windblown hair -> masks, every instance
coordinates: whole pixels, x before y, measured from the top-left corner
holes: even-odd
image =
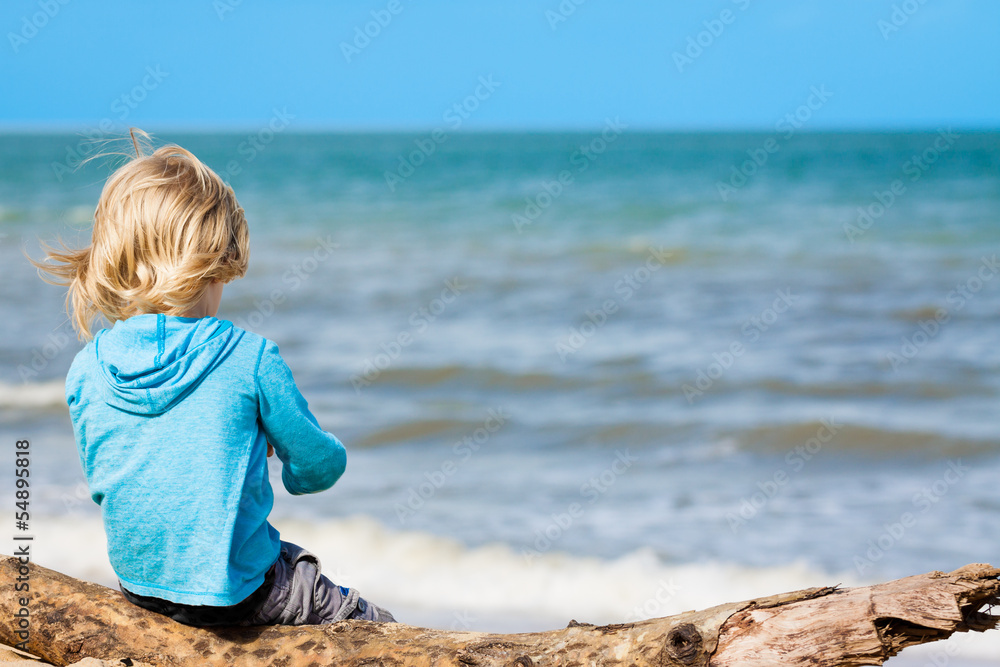
[[[192,309],[212,282],[227,282],[245,275],[249,256],[249,235],[245,216],[231,187],[190,152],[176,145],[166,145],[147,155],[149,136],[137,129],[130,132],[136,156],[117,169],[106,182],[95,212],[90,246],[78,249],[69,248],[60,239],[58,248],[42,243],[47,256],[41,261],[32,260],[45,281],[68,287],[67,310],[82,341],[92,338],[91,327],[101,316],[112,323],[142,313],[184,314]],[[136,133],[147,141],[138,141]]]

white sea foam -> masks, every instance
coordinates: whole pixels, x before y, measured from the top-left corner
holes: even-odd
[[[529,560],[509,546],[498,544],[469,548],[456,541],[425,533],[392,531],[368,517],[313,522],[283,522],[277,525],[284,539],[297,543],[320,556],[325,574],[338,583],[355,587],[367,598],[391,609],[405,622],[447,628],[502,631],[530,631],[562,627],[570,618],[597,623],[619,622],[668,615],[728,602],[809,587],[838,584],[846,586],[869,584],[851,575],[833,576],[799,564],[761,569],[722,563],[663,564],[650,550],[639,550],[612,561],[551,552]],[[34,545],[36,563],[109,586],[117,585],[105,553],[106,545],[100,519],[90,517],[38,517],[33,523],[37,529]],[[996,658],[1000,653],[1000,631],[984,636],[956,638],[938,648],[954,645],[960,660]],[[932,655],[932,648],[921,653],[908,651],[904,658]]]
[[[285,522],[276,524],[284,539],[300,544],[321,557],[325,573],[339,583],[359,588],[362,594],[385,605],[425,611],[468,611],[490,615],[547,617],[565,622],[571,618],[600,623],[649,618],[787,590],[840,583],[858,583],[843,577],[832,578],[801,564],[770,568],[753,568],[717,563],[664,565],[651,550],[639,550],[612,561],[553,552],[529,559],[505,544],[491,544],[471,549],[454,540],[420,532],[396,532],[365,516],[311,523]],[[59,518],[43,517],[32,522],[39,529],[34,543],[37,563],[106,585],[117,583],[105,554],[106,544],[100,520],[92,517]]]
[[[36,409],[62,407],[66,406],[65,391],[65,381],[60,379],[43,382],[9,383],[0,382],[0,409]]]

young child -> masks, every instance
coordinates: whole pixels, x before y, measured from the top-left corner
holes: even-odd
[[[245,275],[249,254],[247,222],[232,189],[189,151],[167,145],[147,156],[132,132],[136,157],[113,173],[105,185],[95,213],[91,245],[78,250],[45,246],[48,260],[36,263],[52,283],[68,286],[67,305],[81,339],[92,339],[76,356],[66,379],[66,394],[80,457],[94,501],[101,506],[110,560],[127,600],[190,625],[321,624],[349,618],[393,622],[392,614],[323,576],[316,556],[283,540],[267,520],[273,501],[266,460],[274,452],[282,463],[282,483],[291,494],[315,493],[330,488],[344,472],[347,455],[341,442],[318,426],[275,343],[216,318],[224,284]],[[91,336],[91,324],[101,316],[114,325]]]

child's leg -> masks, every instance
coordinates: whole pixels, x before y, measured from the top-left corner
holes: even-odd
[[[299,546],[286,542],[282,542],[281,554],[276,565],[275,582],[270,595],[259,611],[247,624],[275,624],[292,625],[332,623],[349,618],[361,619],[382,622],[395,622],[393,616],[385,610],[362,599],[355,590],[336,585],[321,573],[321,566],[317,557]]]

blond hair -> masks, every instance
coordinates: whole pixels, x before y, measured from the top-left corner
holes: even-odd
[[[94,215],[91,245],[73,250],[60,241],[60,249],[42,243],[47,256],[41,261],[32,260],[44,281],[68,287],[67,310],[82,341],[92,338],[91,327],[100,316],[113,323],[143,313],[185,314],[197,303],[212,282],[228,282],[245,274],[249,256],[249,236],[245,216],[231,187],[190,152],[176,145],[163,146],[150,154],[136,134],[148,141],[150,135],[134,129],[131,133],[135,156],[115,171],[105,184]]]

